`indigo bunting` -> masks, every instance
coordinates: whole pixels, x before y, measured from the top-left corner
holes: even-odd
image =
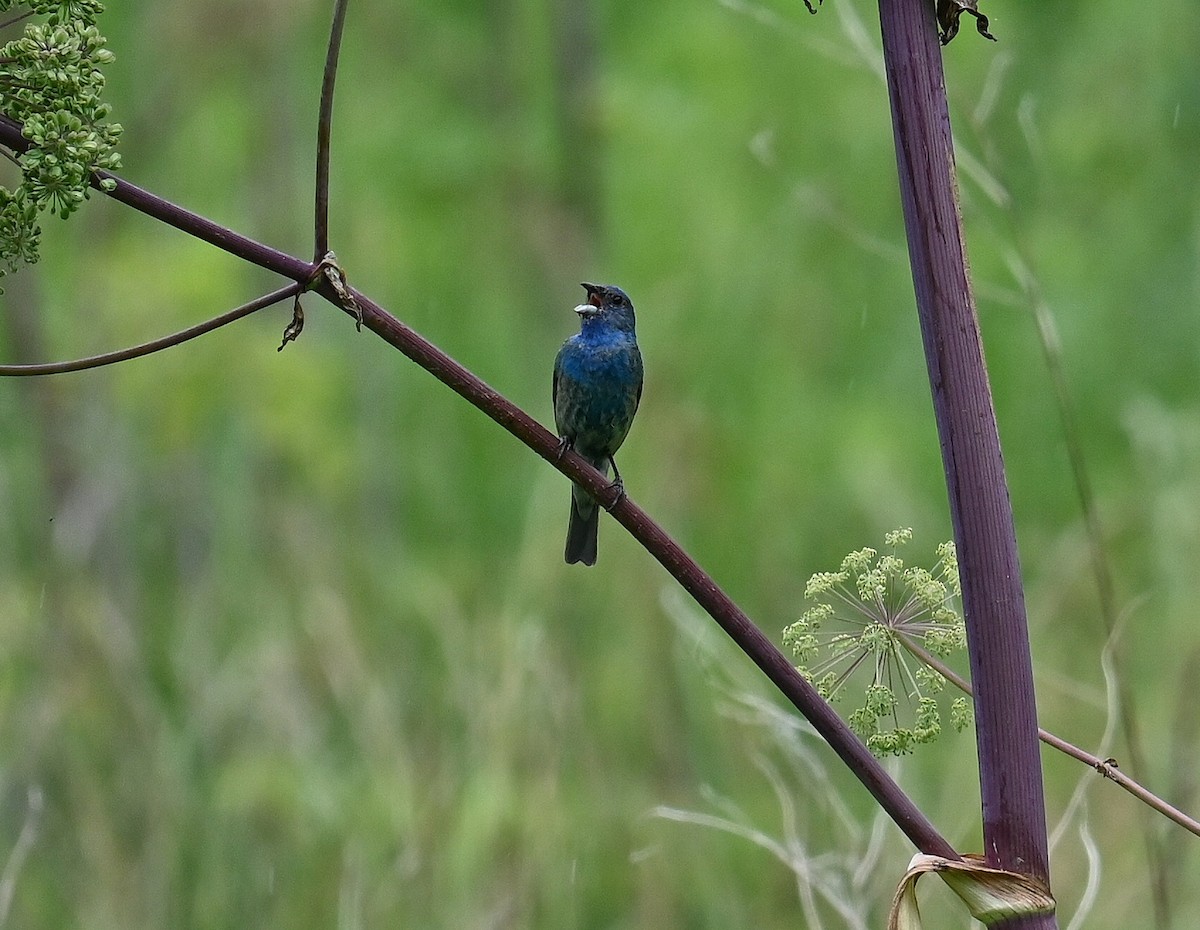
[[[553,376],[553,407],[561,449],[571,448],[606,476],[611,463],[617,488],[623,487],[613,456],[623,443],[632,423],[642,394],[643,364],[636,340],[634,307],[626,294],[618,287],[584,283],[588,302],[574,308],[581,318],[581,331],[565,341],[556,358]],[[587,491],[573,484],[570,517],[565,548],[565,562],[592,565],[596,563],[599,516],[599,506]]]

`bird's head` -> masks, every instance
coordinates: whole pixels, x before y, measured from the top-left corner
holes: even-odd
[[[621,288],[615,286],[583,283],[587,296],[587,302],[574,308],[585,325],[590,319],[609,324],[618,328],[633,331],[635,320],[632,302]]]

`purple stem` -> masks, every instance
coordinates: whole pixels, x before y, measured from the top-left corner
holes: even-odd
[[[337,0],[335,8],[323,78],[319,111],[316,171],[314,221],[315,233],[314,262],[320,262],[329,251],[329,196],[331,131],[335,84],[348,0]]]
[[[975,704],[985,850],[988,864],[1049,880],[1048,852],[1032,666],[1014,525],[991,394],[968,273],[957,200],[952,141],[934,7],[928,0],[879,0],[880,15],[903,208],[919,316],[943,458],[959,561]],[[1056,926],[1053,915],[1010,922],[1010,926],[1047,928]]]

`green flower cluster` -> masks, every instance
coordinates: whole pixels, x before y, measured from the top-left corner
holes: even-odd
[[[944,689],[945,677],[922,661],[922,653],[941,658],[965,647],[965,625],[955,605],[961,594],[954,543],[948,541],[937,548],[938,561],[932,571],[918,567],[906,567],[895,551],[912,539],[912,529],[899,529],[884,537],[891,554],[879,555],[875,549],[865,548],[845,556],[837,572],[818,572],[810,578],[804,593],[813,604],[799,619],[784,630],[784,642],[792,651],[800,670],[826,699],[837,700],[855,670],[868,669],[870,676],[862,705],[851,713],[847,721],[876,755],[909,753],[915,745],[934,741],[941,732],[942,713],[935,695]],[[970,700],[960,697],[951,703],[950,722],[959,731],[971,722]],[[915,705],[912,723],[902,726],[899,711],[903,702]]]
[[[115,147],[121,131],[120,125],[108,122],[109,107],[100,100],[105,82],[101,67],[114,60],[94,22],[104,6],[97,0],[36,0],[28,5],[31,14],[46,15],[46,21],[27,24],[23,35],[0,48],[0,113],[21,125],[22,132],[32,145],[22,154],[2,153],[20,167],[22,179],[15,189],[0,186],[0,275],[14,271],[22,262],[36,262],[40,235],[38,216],[47,209],[66,219],[88,196],[93,171],[117,169],[120,163]],[[0,0],[0,14],[14,6],[13,0]]]

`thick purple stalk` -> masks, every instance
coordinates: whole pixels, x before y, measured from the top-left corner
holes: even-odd
[[[1043,792],[1031,658],[1014,526],[992,400],[968,273],[957,200],[951,132],[933,4],[927,0],[880,0],[881,29],[910,259],[957,544],[975,702],[985,849],[988,864],[1045,879],[1049,877]],[[1047,928],[1057,926],[1052,916],[1011,921],[1010,926]]]

